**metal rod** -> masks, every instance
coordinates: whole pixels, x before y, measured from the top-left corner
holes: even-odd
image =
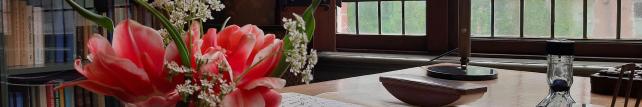
[[[588,34],[587,29],[587,18],[588,17],[587,13],[588,15],[587,10],[587,0],[583,0],[583,39],[588,39],[587,34]]]
[[[524,29],[524,0],[520,0],[520,24],[519,22],[520,26],[519,25],[520,29],[520,38],[524,38],[524,31],[523,33]]]
[[[623,65],[622,68],[620,70],[620,72],[619,72],[617,81],[615,85],[615,88],[612,94],[611,107],[615,107],[615,103],[617,96],[618,96],[621,85],[622,79],[625,69],[625,68]]]

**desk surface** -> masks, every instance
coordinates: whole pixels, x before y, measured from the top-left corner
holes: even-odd
[[[400,101],[393,97],[383,86],[379,81],[378,78],[383,75],[402,74],[425,75],[426,67],[414,67],[405,69],[382,73],[368,75],[349,78],[322,82],[305,85],[293,86],[277,90],[280,92],[292,92],[321,97],[346,102],[368,106],[383,107],[411,106]],[[474,102],[461,106],[484,107],[533,107],[543,99],[548,93],[548,87],[545,81],[547,74],[530,72],[496,69],[499,72],[498,79],[489,81],[471,81],[471,83],[483,84],[488,86],[488,90],[481,98]],[[612,97],[608,95],[592,94],[590,91],[590,79],[587,77],[579,77],[575,76],[571,91],[572,96],[578,103],[609,106]],[[617,99],[620,105],[624,102],[622,97]]]

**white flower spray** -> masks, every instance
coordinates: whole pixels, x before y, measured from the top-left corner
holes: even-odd
[[[292,43],[293,48],[285,52],[288,54],[286,60],[290,65],[289,71],[295,74],[295,76],[302,75],[301,81],[306,83],[313,81],[312,70],[317,62],[317,55],[316,50],[310,48],[310,52],[308,54],[307,44],[310,42],[305,32],[305,22],[302,17],[294,13],[295,20],[284,18],[282,19],[284,23],[284,27],[288,32],[286,37],[290,38],[290,43]]]

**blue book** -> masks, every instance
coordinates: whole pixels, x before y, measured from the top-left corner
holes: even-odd
[[[65,52],[64,43],[64,34],[56,34],[55,37],[55,50],[56,48],[55,55],[55,63],[63,63],[64,61],[64,50]]]
[[[62,0],[54,0],[53,7],[53,23],[52,28],[53,26],[53,32],[55,40],[54,51],[55,49],[55,63],[63,63],[64,61],[64,50],[65,52],[64,43],[65,39],[64,38],[65,31],[64,27],[66,23],[65,22],[64,12],[62,9]]]
[[[55,50],[53,50],[55,47],[55,39],[53,34],[47,34],[49,35],[45,35],[45,49],[46,47],[45,54],[46,54],[45,57],[46,60],[45,63],[54,63],[55,61]]]
[[[9,103],[9,107],[15,107],[15,93],[9,93],[9,98],[8,101],[9,99],[8,105]]]
[[[75,98],[74,97],[74,91],[73,87],[67,87],[65,88],[64,89],[65,103],[65,107],[73,107],[75,103],[74,102]]]
[[[22,92],[16,92],[15,95],[15,107],[24,107],[24,98],[25,98]]]
[[[76,36],[74,36],[76,31],[75,26],[75,11],[71,10],[65,10],[64,13],[64,42],[65,42],[63,47],[65,48],[64,58],[64,62],[70,63],[68,62],[73,62],[75,50],[76,50],[74,45]]]
[[[45,11],[43,11],[43,32],[45,36],[44,39],[45,45],[44,43],[45,51],[45,63],[54,63],[55,61],[55,50],[53,50],[55,47],[55,39],[53,39],[54,33],[54,29],[53,31],[54,26],[53,21],[54,12],[52,11],[53,7],[53,3],[51,2],[54,0],[43,0],[42,2],[43,10],[47,10]]]

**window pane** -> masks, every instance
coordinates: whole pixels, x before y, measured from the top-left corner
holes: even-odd
[[[358,5],[359,24],[358,22],[359,29],[359,33],[362,34],[378,34],[378,21],[377,17],[378,13],[378,6],[377,2],[358,2],[359,7]]]
[[[622,0],[622,26],[621,39],[642,39],[642,28],[642,0]]]
[[[633,35],[635,35],[635,39],[642,39],[642,0],[634,0],[634,8],[633,6],[634,14],[634,22]]]
[[[551,5],[551,1],[549,0],[525,0],[524,3],[524,37],[527,38],[550,38],[551,31],[550,29]]]
[[[491,24],[490,20],[491,16],[491,1],[489,0],[472,0],[471,3],[471,36],[476,37],[490,37],[490,31]]]
[[[616,37],[616,31],[617,5],[617,0],[588,0],[588,25],[588,38],[591,39],[615,39]]]
[[[406,20],[405,30],[406,34],[413,35],[426,35],[426,10],[427,12],[426,6],[426,2],[424,1],[406,1],[405,4],[405,22]]]
[[[401,1],[382,1],[381,4],[381,26],[382,34],[389,34],[400,35],[402,32],[402,26],[401,7]]]
[[[583,0],[555,0],[556,4],[555,5],[555,38],[583,38],[582,28],[583,24],[582,19],[583,21]]]
[[[519,11],[519,0],[495,0],[495,37],[519,37]]]
[[[353,2],[343,2],[341,7],[338,9],[337,10],[337,16],[336,14],[337,20],[337,31],[338,33],[342,33],[355,34],[356,25],[355,18],[356,20],[355,13],[355,3]]]

